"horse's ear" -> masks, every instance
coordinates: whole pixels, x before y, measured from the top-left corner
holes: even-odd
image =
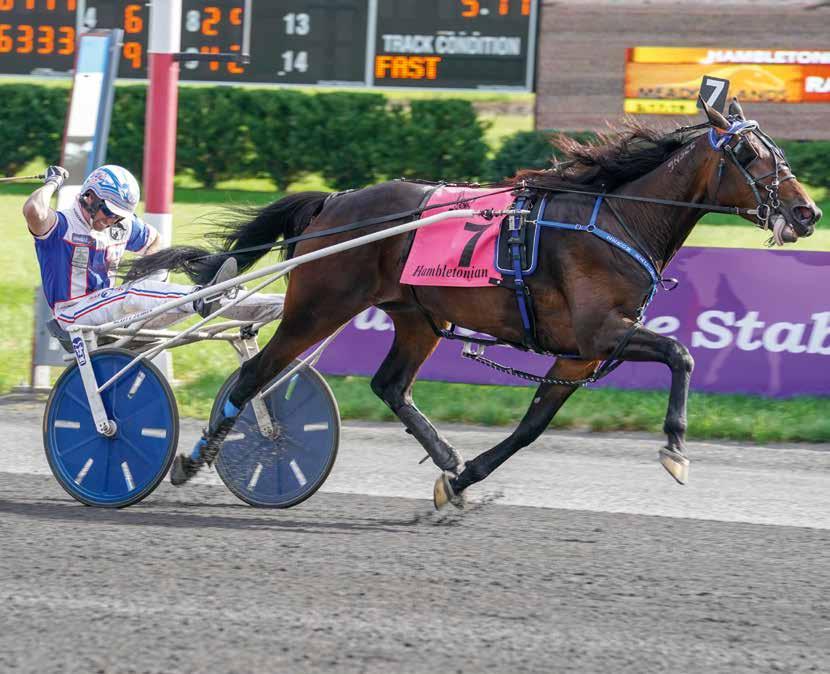
[[[735,116],[742,120],[746,119],[743,111],[741,106],[738,101],[737,98],[733,97],[730,103],[728,111],[730,116]]]
[[[729,122],[720,112],[708,105],[704,99],[699,94],[699,101],[710,122],[716,127],[722,130],[728,130],[730,126]]]

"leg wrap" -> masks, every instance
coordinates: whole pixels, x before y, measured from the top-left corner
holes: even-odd
[[[421,413],[411,405],[404,405],[395,411],[406,427],[420,442],[435,464],[443,471],[457,473],[463,462],[462,458],[458,451],[439,435],[437,431]]]

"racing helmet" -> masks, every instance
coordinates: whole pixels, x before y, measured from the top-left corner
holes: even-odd
[[[115,165],[105,165],[93,170],[83,183],[80,190],[80,195],[84,195],[90,191],[97,196],[110,212],[123,218],[128,218],[132,216],[140,200],[140,188],[136,179],[129,171],[122,167]]]

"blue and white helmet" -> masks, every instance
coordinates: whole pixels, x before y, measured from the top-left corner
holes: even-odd
[[[125,168],[115,165],[104,165],[94,170],[86,179],[81,187],[80,194],[84,194],[88,191],[92,191],[96,196],[104,201],[106,206],[111,212],[128,219],[133,214],[140,200],[140,188],[134,176]]]

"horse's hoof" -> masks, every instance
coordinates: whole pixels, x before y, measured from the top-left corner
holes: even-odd
[[[170,471],[170,482],[175,486],[182,486],[198,473],[198,467],[194,466],[193,460],[189,457],[179,453],[175,458]]]
[[[689,470],[690,460],[680,453],[670,448],[662,448],[659,453],[659,458],[662,465],[675,480],[680,484],[686,484],[689,476]]]
[[[433,497],[435,509],[440,511],[450,503],[457,508],[463,509],[466,503],[466,498],[463,492],[460,494],[456,494],[451,485],[450,480],[452,476],[449,472],[443,472],[436,480],[434,486]]]

